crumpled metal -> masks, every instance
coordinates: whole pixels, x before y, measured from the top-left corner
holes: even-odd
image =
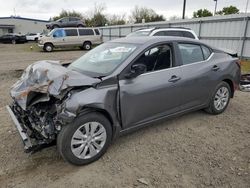
[[[32,100],[32,104],[39,102],[49,101],[51,96],[60,99],[63,97],[62,93],[68,88],[80,86],[91,86],[95,83],[101,82],[96,78],[92,78],[75,71],[74,71],[62,66],[58,61],[43,60],[45,61],[39,61],[32,64],[28,66],[24,72],[21,77],[12,87],[10,93],[11,97],[15,100],[23,110],[26,110]]]

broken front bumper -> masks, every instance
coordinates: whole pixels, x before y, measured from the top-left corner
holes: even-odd
[[[22,126],[18,120],[10,106],[6,106],[7,109],[19,133],[24,144],[24,149],[27,153],[28,152],[33,148],[32,142],[31,144],[31,140],[27,133],[27,132]]]

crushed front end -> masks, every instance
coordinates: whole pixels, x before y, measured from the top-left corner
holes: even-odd
[[[78,72],[67,69],[57,62],[53,61],[40,61],[29,66],[24,72],[22,76],[12,87],[10,93],[14,103],[6,107],[23,141],[25,147],[24,148],[26,152],[33,152],[45,147],[54,144],[58,133],[61,129],[64,122],[58,118],[60,113],[65,110],[63,104],[66,99],[70,97],[71,93],[79,90],[83,90],[90,87],[99,81],[99,79],[88,77]]]

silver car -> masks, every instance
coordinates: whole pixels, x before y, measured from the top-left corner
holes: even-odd
[[[240,67],[238,59],[220,50],[211,47],[197,40],[174,37],[128,37],[107,42],[93,49],[66,67],[55,61],[42,61],[34,63],[27,68],[20,79],[12,87],[10,93],[14,102],[7,108],[21,136],[27,152],[36,151],[42,148],[56,143],[59,152],[66,161],[76,165],[88,164],[100,158],[106,151],[112,140],[118,136],[137,129],[156,121],[176,116],[196,110],[204,109],[211,114],[220,114],[225,110],[239,85],[240,75]]]

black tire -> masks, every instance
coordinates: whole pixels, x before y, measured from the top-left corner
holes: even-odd
[[[232,92],[230,87],[229,84],[224,81],[217,85],[217,86],[211,98],[209,103],[209,107],[205,109],[206,112],[210,114],[217,115],[223,113],[226,109],[230,101],[231,96],[231,92]],[[227,88],[228,92],[228,99],[226,104],[223,108],[219,110],[216,108],[214,103],[216,94],[222,87],[223,89],[223,87]]]
[[[76,26],[78,27],[84,27],[84,25],[80,24],[78,25]]]
[[[111,142],[112,136],[112,130],[111,125],[109,121],[105,116],[100,113],[96,112],[91,112],[81,115],[80,115],[71,123],[63,127],[62,129],[59,133],[57,137],[57,148],[60,154],[63,158],[63,159],[72,164],[77,165],[85,165],[95,161],[99,159],[106,151]],[[92,121],[102,124],[106,131],[106,139],[105,143],[102,148],[97,154],[92,157],[87,159],[83,159],[79,158],[72,152],[71,145],[71,140],[74,134],[78,129],[79,128],[86,123],[90,122],[94,122]]]
[[[54,30],[52,29],[59,28],[59,25],[52,25],[51,29]]]
[[[47,52],[52,52],[53,50],[53,45],[49,43],[45,43],[47,44],[44,44],[43,50]]]
[[[84,50],[91,50],[92,47],[91,42],[84,42],[83,46]]]

